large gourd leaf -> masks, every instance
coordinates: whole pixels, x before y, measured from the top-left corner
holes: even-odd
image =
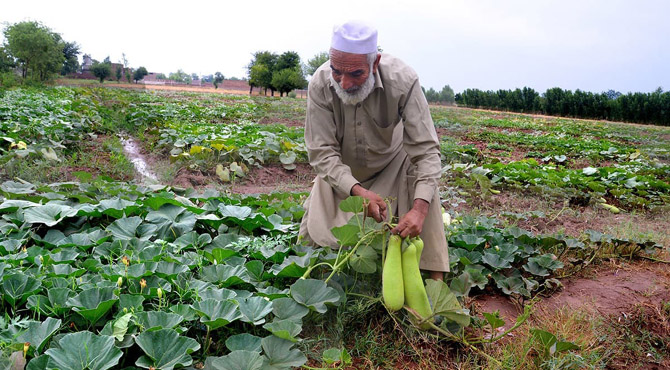
[[[140,312],[136,314],[136,323],[143,328],[141,330],[160,329],[168,329],[173,328],[180,324],[183,320],[183,317],[177,314],[158,311],[150,311],[146,312]]]
[[[274,320],[273,322],[263,325],[263,327],[278,337],[284,339],[294,342],[298,341],[297,335],[302,331],[302,326],[300,321],[286,320]]]
[[[291,295],[295,301],[307,307],[320,313],[325,313],[327,310],[326,303],[336,303],[340,300],[340,296],[336,290],[327,286],[325,282],[321,280],[311,279],[300,279],[290,286],[290,291]]]
[[[226,347],[231,351],[244,350],[253,351],[259,353],[261,352],[261,338],[247,333],[233,335],[227,338],[225,342]]]
[[[428,279],[426,282],[426,291],[432,306],[433,313],[436,315],[441,315],[448,320],[452,321],[463,327],[469,326],[470,320],[469,310],[462,308],[455,295],[450,290],[446,283],[443,281]]]
[[[41,289],[41,282],[31,277],[20,273],[16,273],[5,277],[2,283],[3,295],[5,300],[12,305],[22,304],[29,296],[37,292]]]
[[[265,321],[264,317],[272,311],[272,303],[264,298],[258,296],[239,300],[239,309],[242,315],[241,321],[251,323],[254,325],[262,325]]]
[[[89,321],[93,325],[109,311],[118,299],[114,294],[114,288],[90,288],[81,292],[77,296],[70,298],[67,302],[68,306],[73,307],[73,310]]]
[[[262,339],[262,346],[265,355],[268,359],[268,364],[276,368],[285,369],[283,368],[299,367],[303,365],[307,360],[304,354],[297,349],[293,349],[293,342],[279,338],[273,335],[271,335]]]
[[[277,318],[282,319],[287,319],[296,321],[300,320],[309,313],[309,309],[306,307],[297,303],[294,299],[287,297],[279,298],[272,301],[273,305],[273,313]]]
[[[203,280],[219,284],[224,287],[242,284],[251,281],[245,266],[241,265],[237,266],[218,264],[204,267],[201,269],[200,273]]]
[[[165,240],[172,241],[184,234],[193,230],[196,222],[196,218],[195,214],[181,207],[170,204],[164,204],[159,210],[150,212],[145,218],[146,222],[156,225],[157,229],[155,233],[157,238]]]
[[[135,364],[140,367],[149,369],[151,368],[165,370],[171,370],[178,365],[185,367],[192,363],[192,358],[189,354],[200,349],[200,344],[194,339],[186,337],[181,337],[174,329],[162,329],[160,330],[143,332],[136,338],[136,342],[140,347],[144,351],[145,355],[139,358]]]
[[[66,335],[59,340],[59,348],[52,348],[47,350],[46,353],[50,358],[47,369],[70,370],[104,370],[109,369],[117,365],[122,354],[121,350],[114,346],[114,338],[110,336],[99,336],[87,331],[72,333]]]
[[[138,237],[141,240],[147,240],[154,236],[157,228],[156,225],[143,223],[141,218],[137,216],[122,218],[115,221],[106,228],[116,238],[122,240],[130,240]]]
[[[25,210],[24,216],[25,222],[33,224],[38,223],[42,223],[49,227],[51,227],[57,224],[65,218],[73,216],[77,214],[77,210],[71,207],[63,205],[48,203],[48,204],[36,207],[33,207]]]
[[[213,330],[226,325],[242,317],[236,302],[232,300],[220,301],[213,299],[207,299],[202,301],[194,303],[193,307],[201,317],[200,321],[212,330]]]
[[[33,321],[29,323],[26,329],[16,340],[17,342],[30,343],[30,347],[36,352],[41,353],[44,345],[49,338],[60,328],[61,320],[48,317],[44,322]]]
[[[267,368],[267,359],[262,356],[257,352],[245,350],[236,350],[225,356],[219,357],[208,357],[205,363],[205,369],[212,370],[261,370]]]

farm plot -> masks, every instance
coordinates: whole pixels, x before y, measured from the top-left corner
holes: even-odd
[[[344,206],[358,215],[335,234],[348,251],[306,247],[296,237],[305,193],[277,193],[248,196],[231,194],[233,182],[244,182],[255,169],[279,165],[285,174],[306,162],[302,129],[295,123],[303,120],[305,102],[190,93],[58,88],[41,91],[17,90],[5,92],[0,110],[4,145],[0,145],[5,181],[0,184],[0,254],[2,309],[5,314],[0,326],[0,340],[5,355],[15,351],[28,361],[28,368],[205,368],[209,369],[248,368],[330,367],[451,368],[456,360],[477,367],[546,367],[558,362],[582,366],[604,366],[619,347],[612,343],[608,352],[592,338],[575,337],[567,330],[537,322],[529,309],[538,297],[559,290],[564,277],[588,273],[590,266],[612,259],[666,259],[667,238],[648,232],[608,232],[597,227],[548,234],[535,220],[561,226],[561,213],[590,209],[606,215],[639,213],[663,217],[669,199],[666,132],[655,128],[555,119],[540,119],[436,107],[431,108],[443,139],[444,199],[453,222],[444,224],[450,244],[451,271],[443,283],[428,281],[427,289],[435,313],[442,317],[429,337],[415,330],[409,312],[388,314],[381,303],[379,279],[385,239],[379,225],[362,218],[360,199],[350,198]],[[76,171],[77,182],[42,183],[6,170],[20,159],[33,166],[68,162],[87,138],[116,134],[133,135],[146,151],[177,169],[201,173],[209,186],[196,189],[127,183],[113,176]],[[481,311],[471,297],[505,296],[529,308],[507,325],[498,313]],[[549,206],[542,210],[495,207],[503,199],[540,199]],[[663,363],[662,340],[639,348],[653,354],[650,363]],[[516,343],[529,353],[511,356],[503,350]],[[79,351],[85,347],[107,355],[98,358]],[[48,123],[60,121],[64,125],[47,134]],[[509,344],[509,332],[518,333],[518,340]],[[564,317],[565,322],[584,325],[574,318]]]

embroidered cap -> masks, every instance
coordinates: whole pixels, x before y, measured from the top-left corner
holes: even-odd
[[[369,54],[377,51],[377,30],[373,27],[361,22],[355,21],[351,21],[334,27],[331,45],[332,48],[344,52],[358,54]]]

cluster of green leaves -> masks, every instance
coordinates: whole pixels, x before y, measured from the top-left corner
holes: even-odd
[[[293,245],[296,223],[303,214],[299,208],[301,197],[291,194],[266,195],[262,197],[232,198],[222,196],[215,191],[175,193],[162,186],[145,186],[99,180],[91,183],[60,183],[48,185],[8,182],[0,184],[0,294],[3,311],[14,319],[0,321],[0,341],[3,348],[22,349],[25,342],[29,369],[107,369],[125,364],[127,359],[133,359],[135,367],[168,369],[191,364],[195,353],[211,369],[228,369],[232,363],[247,368],[286,368],[303,365],[307,359],[296,346],[301,340],[302,320],[308,314],[325,314],[328,304],[338,304],[344,296],[321,280],[299,279],[311,264],[334,257],[329,251]]]
[[[605,167],[589,167],[581,169],[570,169],[559,166],[538,164],[533,158],[506,164],[498,163],[487,164],[475,169],[480,173],[487,175],[492,185],[499,184],[528,188],[547,193],[568,196],[573,198],[586,199],[586,204],[592,198],[611,197],[624,206],[650,208],[670,205],[670,166],[658,163],[641,160]]]
[[[97,99],[88,91],[63,87],[42,90],[20,89],[7,91],[0,99],[0,161],[5,161],[15,157],[22,158],[31,157],[48,160],[59,160],[58,155],[59,151],[86,139],[87,134],[93,131],[102,119],[99,110],[100,105]]]
[[[586,232],[584,238],[580,239],[558,235],[537,235],[514,226],[503,228],[499,227],[497,218],[464,216],[451,223],[446,230],[449,243],[450,271],[447,279],[452,292],[458,296],[467,296],[473,288],[482,291],[488,287],[495,287],[504,294],[530,297],[540,290],[553,290],[561,284],[554,278],[559,270],[567,268],[559,257],[571,256],[577,267],[600,247],[606,244],[614,247],[625,246],[634,246],[637,250],[652,253],[660,246],[653,242],[645,240],[620,239],[591,230]]]
[[[467,137],[473,140],[487,141],[493,143],[503,143],[532,150],[527,153],[527,157],[536,157],[553,159],[554,157],[573,158],[589,158],[593,160],[614,159],[622,157],[627,158],[632,154],[636,153],[636,148],[630,146],[622,145],[612,141],[603,139],[596,139],[592,137],[582,137],[578,139],[577,138],[560,133],[549,134],[537,131],[534,135],[521,132],[508,132],[482,131],[468,134]],[[637,154],[639,157],[639,150]]]

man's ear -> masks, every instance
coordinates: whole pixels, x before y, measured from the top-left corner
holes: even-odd
[[[377,53],[377,56],[375,62],[373,64],[373,73],[377,73],[377,69],[381,58],[381,53]]]

